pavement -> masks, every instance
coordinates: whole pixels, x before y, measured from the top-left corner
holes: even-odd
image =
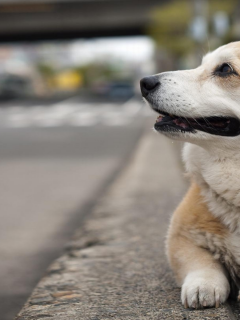
[[[215,320],[240,319],[238,306],[228,302],[217,309],[212,308],[199,310],[184,309],[180,302],[180,288],[177,287],[165,256],[165,238],[171,215],[186,191],[189,183],[183,178],[183,170],[180,159],[178,143],[168,140],[162,136],[147,130],[140,141],[132,158],[86,217],[81,225],[65,248],[65,253],[53,262],[35,289],[16,319],[21,320],[39,319],[48,320],[73,320],[138,319],[142,320],[173,319],[179,320],[190,319],[210,319]]]
[[[57,101],[8,101],[5,105],[1,104],[0,113],[0,174],[1,178],[0,191],[0,284],[0,320],[12,320],[17,314],[51,262],[61,254],[64,246],[76,228],[80,226],[85,215],[89,213],[90,209],[128,158],[141,135],[147,119],[144,115],[144,105],[137,106],[132,103],[123,105],[113,102],[83,100],[75,97],[70,99]],[[134,121],[133,110],[137,111],[138,121]],[[78,120],[73,125],[74,114]],[[86,122],[79,122],[82,115]],[[109,122],[105,121],[109,115]],[[128,121],[123,120],[128,116]]]

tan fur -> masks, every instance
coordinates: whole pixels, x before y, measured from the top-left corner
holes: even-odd
[[[232,56],[230,59],[223,56],[223,61],[228,62],[230,62],[233,67],[237,72],[239,75],[240,73],[240,43],[238,42],[234,42],[227,45],[227,48],[231,50],[232,52]],[[220,86],[224,89],[233,89],[235,90],[240,87],[240,81],[239,77],[233,75],[227,79],[225,78],[217,78],[216,80]],[[197,80],[199,82],[200,86],[204,84],[208,80],[214,76],[212,76],[212,72],[217,66],[217,64],[213,64],[209,65],[209,64],[205,66],[203,64],[199,69],[201,70],[199,76]],[[226,48],[226,46],[223,46],[218,49],[220,52]],[[205,61],[205,58],[203,58],[203,61]],[[221,65],[221,63],[218,64]]]
[[[204,57],[200,66],[195,69],[166,72],[153,76],[152,81],[158,85],[149,89],[145,86],[142,87],[143,96],[150,106],[160,114],[169,114],[181,119],[206,119],[206,124],[193,131],[188,130],[192,125],[180,123],[180,128],[170,123],[164,126],[156,126],[156,130],[170,138],[186,142],[183,153],[183,157],[188,174],[194,182],[186,196],[173,215],[167,238],[167,250],[169,261],[178,282],[182,286],[181,299],[185,307],[189,306],[195,308],[217,306],[227,300],[230,291],[235,294],[235,289],[240,289],[240,159],[240,61],[240,41],[223,46],[208,54]],[[224,117],[226,126],[219,130],[211,122],[207,123],[208,117]],[[226,64],[232,69],[225,72],[220,68]],[[216,131],[205,130],[212,126]],[[141,83],[147,80],[149,85],[149,77]]]
[[[202,231],[207,232],[225,237],[228,232],[227,228],[221,223],[219,219],[213,216],[209,210],[200,193],[200,189],[196,183],[192,183],[191,187],[183,200],[175,212],[173,216],[172,222],[176,228],[182,228],[183,226],[187,229],[196,229]]]
[[[225,90],[233,90],[233,91],[240,88],[240,80],[238,76],[233,75],[228,78],[229,79],[219,78],[217,79],[218,85],[222,87]],[[239,73],[239,69],[238,71],[236,67],[235,70],[237,70]],[[240,60],[239,63],[240,65]]]
[[[175,273],[178,283],[181,285],[187,273],[193,270],[197,267],[216,264],[217,268],[221,268],[218,262],[214,260],[212,255],[207,249],[198,247],[196,236],[202,233],[203,235],[208,234],[222,238],[228,237],[228,229],[221,223],[219,219],[213,216],[208,209],[201,196],[199,187],[194,182],[185,197],[173,215],[167,238],[167,248],[169,261],[171,266]],[[189,264],[189,260],[191,260],[191,265]]]

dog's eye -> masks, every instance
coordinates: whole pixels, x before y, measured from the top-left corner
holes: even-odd
[[[231,67],[232,66],[226,63],[225,63],[223,64],[222,64],[218,70],[218,72],[228,74],[233,72],[233,68]]]
[[[216,68],[214,72],[213,71],[213,76],[224,77],[226,77],[234,75],[238,76],[238,74],[229,63],[223,63],[223,64],[217,67]]]

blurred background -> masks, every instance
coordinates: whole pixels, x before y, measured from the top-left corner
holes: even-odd
[[[171,0],[8,0],[0,0],[0,215],[0,308],[1,320],[13,319],[52,260],[59,255],[66,241],[87,215],[94,204],[132,154],[144,130],[150,130],[156,116],[142,103],[139,88],[139,80],[144,76],[169,70],[194,68],[200,63],[203,55],[221,45],[240,38],[240,2],[235,0]]]

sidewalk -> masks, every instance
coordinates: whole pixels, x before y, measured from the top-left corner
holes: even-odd
[[[75,234],[72,243],[68,244],[66,253],[52,264],[46,275],[40,282],[16,319],[21,320],[39,319],[44,320],[94,320],[117,319],[121,320],[194,319],[240,319],[239,312],[227,304],[218,309],[193,310],[185,309],[180,304],[180,289],[177,288],[167,262],[165,254],[164,241],[171,214],[178,204],[187,189],[187,182],[183,179],[182,168],[179,161],[178,144],[152,132],[148,132],[141,140],[134,156],[127,167],[112,185],[107,193],[100,201],[83,225]]]

